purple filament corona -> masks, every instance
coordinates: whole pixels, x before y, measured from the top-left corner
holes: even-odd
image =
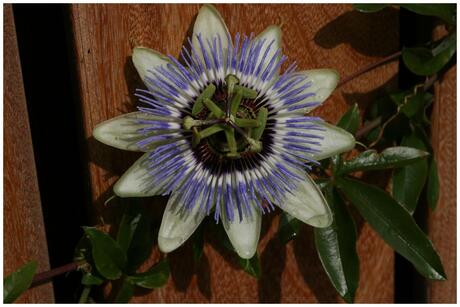
[[[216,36],[209,40],[199,35],[189,40],[190,49],[183,47],[180,61],[169,55],[169,64],[151,68],[145,80],[148,90],[138,89],[136,95],[142,105],[138,109],[145,114],[145,118],[139,120],[138,132],[142,137],[137,146],[151,150],[148,156],[148,167],[149,177],[145,187],[161,195],[174,194],[173,201],[188,214],[196,214],[197,210],[210,214],[213,209],[216,221],[222,218],[232,222],[252,217],[254,209],[264,213],[273,210],[275,205],[282,206],[288,194],[293,192],[305,176],[304,172],[317,163],[311,155],[319,152],[322,128],[320,118],[305,116],[301,113],[320,104],[315,98],[312,82],[307,75],[295,72],[297,64],[293,63],[279,76],[280,67],[287,59],[275,45],[275,40],[259,39],[237,33],[234,38]],[[225,77],[230,74],[235,75],[241,85],[256,91],[258,96],[247,105],[254,113],[264,106],[268,111],[267,123],[261,139],[262,152],[241,155],[239,159],[219,159],[214,157],[205,143],[193,149],[191,131],[183,128],[183,118],[191,114],[194,101],[210,83],[220,87],[225,86]]]

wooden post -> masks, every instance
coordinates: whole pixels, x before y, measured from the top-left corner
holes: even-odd
[[[38,262],[38,272],[49,270],[49,263],[47,246],[39,192],[29,123],[21,70],[12,8],[11,4],[5,4],[4,9],[4,141],[4,259],[4,276],[8,275],[30,261],[34,260]],[[54,297],[52,284],[48,283],[29,290],[18,298],[17,303],[54,303]]]
[[[111,186],[139,155],[120,151],[96,142],[91,136],[94,125],[126,112],[135,110],[136,100],[133,95],[135,88],[143,88],[130,59],[132,47],[142,45],[166,54],[178,55],[185,38],[190,34],[199,5],[96,5],[76,4],[71,7],[85,130],[93,200],[96,207],[95,217],[101,217],[104,202],[111,194]],[[292,302],[305,303],[340,301],[322,269],[314,247],[311,228],[305,227],[300,238],[284,248],[275,237],[278,218],[266,217],[263,224],[264,230],[259,249],[263,268],[262,279],[258,281],[241,271],[224,252],[207,243],[205,247],[205,259],[195,273],[190,249],[186,246],[168,256],[172,265],[172,277],[166,287],[147,293],[139,293],[131,302],[142,303],[152,302],[171,303],[209,302],[220,303]],[[291,61],[296,60],[300,69],[336,68],[343,77],[398,50],[399,12],[392,8],[373,15],[360,14],[351,10],[351,5],[267,5],[222,4],[217,6],[226,21],[231,33],[258,33],[271,24],[282,25],[284,51]],[[356,301],[362,303],[391,303],[393,299],[393,251],[366,225],[360,225],[358,251],[361,261],[361,279]],[[352,103],[358,102],[362,109],[384,89],[396,87],[397,63],[390,63],[366,74],[341,88],[314,113],[334,123]],[[152,198],[152,206],[159,206],[157,198]]]
[[[435,212],[430,211],[428,225],[428,232],[431,240],[439,253],[447,275],[447,280],[442,282],[432,281],[428,281],[428,302],[433,303],[456,303],[457,283],[457,240],[456,236],[457,232],[457,212],[456,208],[457,202],[456,171],[457,173],[456,154],[456,113],[457,109],[456,90],[456,64],[443,77],[439,83],[435,85],[435,98],[432,119],[432,144],[438,165],[438,171],[440,182],[440,196]]]

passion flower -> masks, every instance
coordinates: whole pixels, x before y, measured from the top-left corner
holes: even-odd
[[[296,71],[296,64],[292,63],[280,75],[280,68],[287,59],[281,51],[281,29],[277,26],[270,26],[256,37],[237,34],[232,39],[221,16],[212,5],[204,5],[197,16],[192,37],[189,41],[189,49],[184,46],[181,52],[181,61],[144,47],[134,47],[132,60],[147,88],[136,91],[141,104],[138,112],[131,113],[103,122],[94,129],[93,134],[97,140],[120,149],[146,152],[114,185],[114,193],[121,197],[146,197],[156,195],[170,195],[163,217],[158,238],[159,248],[164,252],[171,252],[186,241],[207,215],[212,215],[216,221],[221,221],[230,240],[240,257],[251,258],[256,251],[260,233],[262,214],[272,211],[277,206],[303,222],[316,227],[327,227],[332,221],[331,212],[321,192],[307,172],[317,161],[351,149],[355,142],[353,136],[341,129],[326,123],[317,117],[304,115],[324,102],[337,85],[338,75],[334,70],[324,69],[304,71]]]

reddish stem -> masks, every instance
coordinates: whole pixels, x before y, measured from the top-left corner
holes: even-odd
[[[347,77],[346,77],[338,83],[337,87],[339,87],[360,76],[365,73],[370,71],[379,66],[385,63],[396,59],[400,56],[402,52],[400,51],[397,52],[382,59],[365,67],[364,67],[353,74]]]
[[[82,263],[73,262],[51,270],[36,274],[33,279],[30,288],[34,287],[49,281],[53,278],[59,275],[77,270],[80,264]]]

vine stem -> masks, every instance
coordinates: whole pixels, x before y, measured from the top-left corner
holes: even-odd
[[[91,291],[91,286],[85,286],[83,289],[83,290],[79,299],[79,304],[86,304],[88,300],[89,295]]]
[[[373,129],[379,126],[382,122],[382,118],[383,117],[379,116],[366,124],[360,129],[356,132],[355,137],[357,140],[361,138]],[[430,89],[438,79],[438,74],[434,74],[434,75],[427,77],[424,83],[418,84],[414,86],[413,91],[415,95],[419,90],[426,91]],[[382,129],[381,129],[377,140],[370,144],[369,147],[373,147],[380,139],[382,137],[383,131],[388,123],[392,121],[399,113],[399,109],[396,113],[383,123]]]
[[[360,129],[356,132],[355,137],[357,140],[360,139],[369,132],[373,129],[377,127],[381,124],[382,120],[381,116],[379,116],[365,125]]]
[[[365,73],[370,71],[381,65],[385,63],[396,59],[400,57],[403,51],[399,51],[386,57],[376,62],[364,67],[353,74],[351,75],[346,77],[338,83],[337,87],[339,87],[360,76]]]
[[[77,262],[73,262],[51,270],[36,274],[33,279],[30,288],[37,286],[52,279],[53,278],[62,274],[63,274],[77,270],[82,264],[82,263]]]

